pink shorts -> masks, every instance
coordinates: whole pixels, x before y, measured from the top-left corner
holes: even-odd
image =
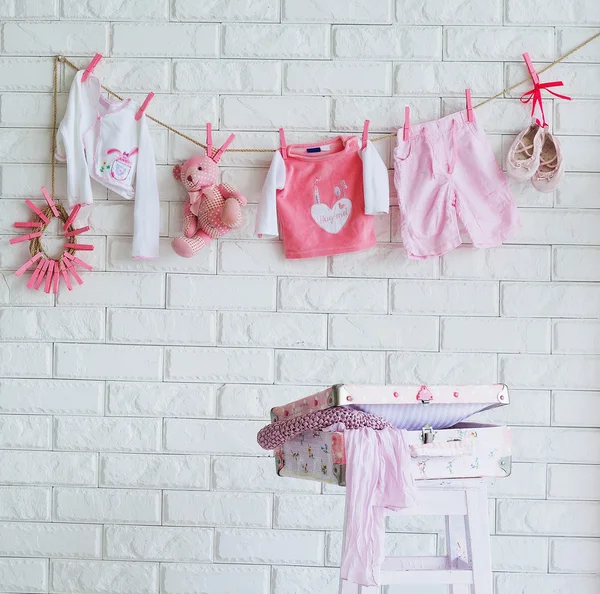
[[[401,228],[402,240],[410,258],[424,258],[440,255],[461,245],[459,220],[467,231],[475,247],[483,248],[497,246],[511,236],[518,227],[518,214],[507,183],[507,178],[498,165],[487,137],[476,121],[469,122],[465,110],[437,120],[411,126],[409,140],[403,141],[403,128],[398,131],[397,145],[394,151],[394,181],[401,213]]]

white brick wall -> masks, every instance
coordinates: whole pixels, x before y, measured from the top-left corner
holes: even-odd
[[[511,244],[481,252],[466,246],[435,260],[409,261],[400,246],[398,208],[377,220],[378,247],[364,253],[301,261],[285,261],[279,241],[256,241],[251,231],[269,154],[227,153],[221,163],[222,180],[237,186],[249,197],[246,226],[187,261],[171,253],[168,239],[180,232],[184,192],[170,175],[173,164],[196,153],[194,145],[152,124],[161,199],[161,259],[147,263],[129,260],[132,207],[95,183],[89,242],[96,246],[83,287],[55,296],[28,291],[13,272],[25,259],[27,245],[9,246],[13,219],[27,217],[24,198],[40,199],[39,187],[50,183],[49,150],[52,101],[52,55],[63,52],[83,66],[96,50],[106,56],[97,68],[108,86],[140,101],[150,89],[157,93],[148,112],[203,140],[205,120],[213,121],[216,143],[235,130],[235,147],[277,147],[277,127],[285,124],[291,141],[305,142],[338,132],[357,133],[367,117],[375,134],[401,126],[407,101],[415,123],[460,110],[466,85],[483,99],[526,75],[520,54],[527,50],[537,64],[546,64],[575,46],[600,26],[598,0],[381,0],[0,0],[0,533],[0,592],[283,594],[336,593],[344,491],[312,482],[277,478],[271,458],[255,444],[255,436],[273,406],[307,395],[332,382],[507,383],[513,388],[510,408],[481,415],[482,421],[514,425],[514,473],[489,489],[495,594],[597,594],[600,589],[600,203],[600,39],[543,76],[544,80],[563,79],[573,102],[547,102],[547,116],[564,144],[568,174],[554,195],[539,194],[526,185],[512,184],[523,226]],[[390,520],[389,552],[434,555],[445,547],[439,517]],[[523,87],[477,111],[499,159],[529,117],[518,99]],[[60,69],[59,115],[63,113],[73,70]],[[445,589],[388,589],[383,594],[442,594]],[[65,167],[56,174],[56,196],[65,197]],[[391,141],[375,145],[391,168]]]

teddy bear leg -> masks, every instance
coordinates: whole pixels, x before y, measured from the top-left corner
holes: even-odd
[[[209,235],[200,230],[191,238],[185,237],[174,238],[171,244],[174,251],[180,256],[186,258],[192,257],[204,248],[212,239]]]
[[[235,198],[227,198],[222,209],[221,217],[223,224],[230,228],[237,228],[241,226],[242,222],[242,216],[240,204]]]
[[[183,233],[186,238],[190,238],[193,237],[197,230],[197,217],[191,211],[191,206],[189,198],[185,202],[184,208],[183,229]]]

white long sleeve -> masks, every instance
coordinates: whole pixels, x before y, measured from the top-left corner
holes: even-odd
[[[363,162],[363,178],[365,209],[365,214],[371,215],[389,212],[389,180],[387,168],[381,157],[375,148],[372,142],[368,141],[366,147],[359,152]]]
[[[70,90],[66,112],[58,130],[56,156],[58,160],[67,162],[67,196],[70,207],[78,203],[89,204],[93,202],[91,182],[89,175],[83,140],[83,132],[89,128],[94,122],[94,116],[87,93],[87,89],[81,82],[83,71],[79,70],[76,75]]]
[[[157,258],[159,254],[160,209],[155,159],[152,142],[148,129],[146,116],[144,114],[140,121],[139,144],[137,159],[136,183],[134,205],[134,222],[132,256],[135,259],[150,259]]]
[[[277,207],[276,203],[277,191],[284,188],[286,180],[285,164],[280,152],[276,151],[273,158],[263,186],[256,219],[255,232],[258,236],[278,237]]]

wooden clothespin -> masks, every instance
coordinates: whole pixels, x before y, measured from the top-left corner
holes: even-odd
[[[154,97],[154,93],[153,92],[149,92],[141,106],[138,110],[135,116],[135,120],[137,121],[141,118],[145,111],[149,103],[152,99]]]
[[[60,217],[59,212],[57,209],[53,200],[50,196],[48,192],[45,187],[42,186],[41,189],[43,195],[45,199],[52,211],[55,217]]]
[[[408,141],[410,137],[410,108],[409,106],[405,106],[405,116],[403,130],[403,141]]]
[[[474,120],[473,108],[472,105],[471,92],[470,88],[465,89],[466,99],[466,104],[467,118],[469,122],[473,122]]]
[[[94,69],[102,58],[104,56],[100,55],[102,54],[96,53],[94,57],[91,61],[87,68],[85,70],[82,76],[82,82],[85,82]]]

